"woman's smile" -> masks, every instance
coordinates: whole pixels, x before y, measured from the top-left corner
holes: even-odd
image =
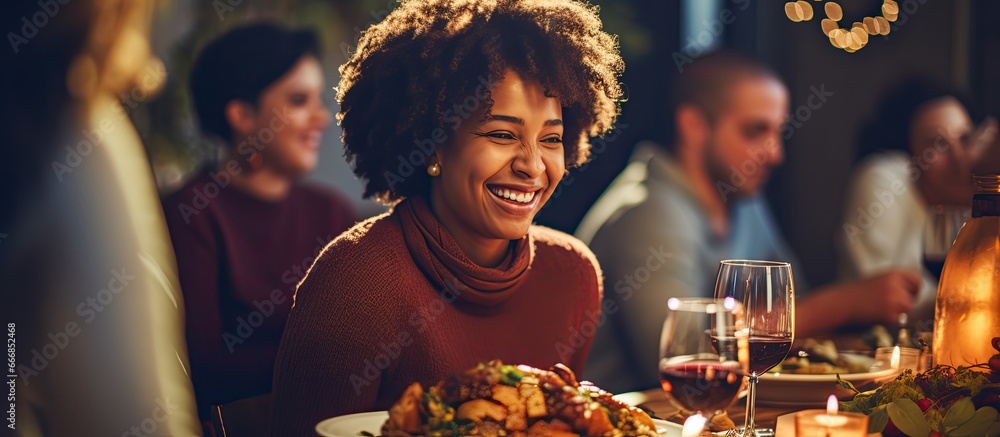
[[[540,186],[529,187],[525,186],[494,184],[486,184],[487,190],[491,194],[489,197],[503,210],[511,214],[518,215],[522,215],[531,214],[535,210],[539,203],[540,194],[545,188]]]

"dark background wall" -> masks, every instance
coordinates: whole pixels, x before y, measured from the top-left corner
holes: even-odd
[[[792,111],[806,102],[815,87],[834,93],[819,109],[810,109],[786,144],[787,162],[775,172],[766,190],[781,225],[802,263],[796,270],[814,285],[833,280],[836,273],[834,239],[841,231],[843,191],[853,163],[858,129],[873,113],[877,99],[896,82],[915,73],[949,83],[971,94],[987,114],[1000,115],[1000,1],[988,0],[899,0],[901,14],[888,37],[875,36],[860,52],[850,54],[832,46],[819,28],[824,2],[809,0],[817,12],[811,22],[793,23],[785,15],[782,0],[598,0],[606,30],[619,35],[626,65],[625,82],[628,94],[617,133],[605,140],[590,165],[572,172],[558,194],[536,219],[540,223],[571,233],[588,208],[625,164],[635,143],[643,139],[670,141],[669,113],[664,104],[669,83],[678,73],[675,56],[701,52],[705,47],[683,35],[705,33],[718,36],[717,45],[764,59],[784,77],[790,90]],[[324,65],[330,87],[337,83],[337,67],[346,60],[344,48],[355,43],[359,32],[398,4],[395,0],[243,0],[220,15],[211,2],[172,0],[155,16],[154,43],[170,74],[166,91],[134,114],[164,191],[175,185],[197,160],[211,154],[188,122],[172,128],[173,134],[164,135],[157,127],[186,118],[185,76],[199,45],[231,27],[261,18],[319,29],[327,47]],[[366,215],[381,212],[382,206],[360,199],[361,186],[342,157],[339,129],[332,125],[326,135],[320,165],[313,177],[346,191]],[[883,0],[839,0],[845,12],[842,27],[878,12]],[[691,11],[707,8],[711,18],[728,9],[733,19],[691,20]],[[331,90],[328,97],[332,111],[337,111]]]
[[[898,2],[902,10],[888,37],[873,36],[867,46],[853,54],[834,48],[819,27],[822,3],[815,1],[817,16],[811,22],[793,23],[785,16],[781,1],[752,2],[746,10],[739,12],[739,2],[724,0],[719,6],[733,8],[737,18],[724,27],[723,47],[761,58],[774,67],[785,80],[790,91],[792,115],[799,125],[785,144],[786,162],[774,172],[766,191],[785,234],[801,260],[796,274],[805,274],[811,284],[820,284],[836,279],[835,239],[842,233],[842,209],[845,188],[853,165],[859,127],[872,117],[877,102],[886,90],[904,78],[915,74],[951,84],[973,95],[975,100],[991,114],[1000,114],[1000,32],[998,17],[1000,3],[988,1],[909,0]],[[624,165],[636,137],[664,139],[666,116],[664,109],[638,99],[665,96],[665,84],[678,72],[668,54],[678,49],[666,35],[663,46],[649,56],[665,57],[667,62],[639,62],[626,58],[627,72],[625,80],[636,100],[624,104],[622,121],[629,125],[625,140],[616,142],[579,176],[567,193],[555,200],[538,219],[541,223],[572,231],[589,205]],[[877,13],[882,1],[840,1],[846,14],[843,22],[849,23]],[[805,104],[814,88],[834,93],[817,109],[795,109]],[[653,22],[676,23],[685,3],[667,2],[671,5]],[[676,29],[662,30],[678,44]]]

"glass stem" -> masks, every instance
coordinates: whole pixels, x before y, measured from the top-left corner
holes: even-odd
[[[759,379],[756,372],[752,372],[748,378],[749,382],[746,402],[745,423],[743,436],[747,437],[751,437],[755,436],[755,425],[754,421],[755,415],[755,408],[756,386]]]

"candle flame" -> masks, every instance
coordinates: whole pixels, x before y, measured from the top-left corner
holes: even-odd
[[[830,395],[828,398],[826,410],[828,415],[837,415],[839,407],[839,403],[835,395]]]
[[[900,355],[901,351],[899,346],[895,346],[891,358],[890,365],[892,369],[899,369],[900,361]]]
[[[708,419],[700,414],[695,414],[691,416],[684,422],[682,430],[681,437],[695,437],[700,435]]]

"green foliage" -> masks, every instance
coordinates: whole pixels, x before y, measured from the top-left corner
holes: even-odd
[[[985,373],[973,370],[970,368],[959,367],[954,375],[954,379],[950,384],[952,388],[968,390],[968,396],[976,396],[984,386],[990,382]]]
[[[924,415],[929,427],[933,430],[939,430],[943,429],[942,424],[944,420],[944,416],[940,410],[935,408],[931,408],[926,411]]]
[[[840,385],[856,392],[852,401],[841,402],[841,410],[862,413],[869,416],[869,433],[882,432],[889,420],[902,432],[911,436],[927,436],[933,431],[943,435],[964,436],[1000,435],[1000,425],[996,409],[987,405],[977,409],[971,397],[985,390],[996,390],[999,385],[990,383],[988,374],[966,367],[939,366],[917,375],[908,369],[874,391],[858,392],[849,382],[837,381]],[[932,401],[931,407],[922,413],[915,401],[927,398]]]
[[[879,405],[892,403],[898,399],[908,399],[914,402],[925,397],[924,393],[919,387],[914,384],[914,375],[912,370],[907,369],[893,380],[885,384],[875,391],[870,402],[874,405]]]
[[[953,404],[948,410],[944,417],[943,424],[944,428],[954,427],[969,421],[975,414],[975,408],[970,398],[962,398]]]
[[[930,428],[925,420],[922,412],[915,402],[906,398],[899,398],[887,405],[887,410],[889,418],[899,430],[911,437],[927,437],[931,432]]]
[[[873,409],[869,415],[869,433],[881,433],[887,425],[889,418],[886,405],[882,405]]]

